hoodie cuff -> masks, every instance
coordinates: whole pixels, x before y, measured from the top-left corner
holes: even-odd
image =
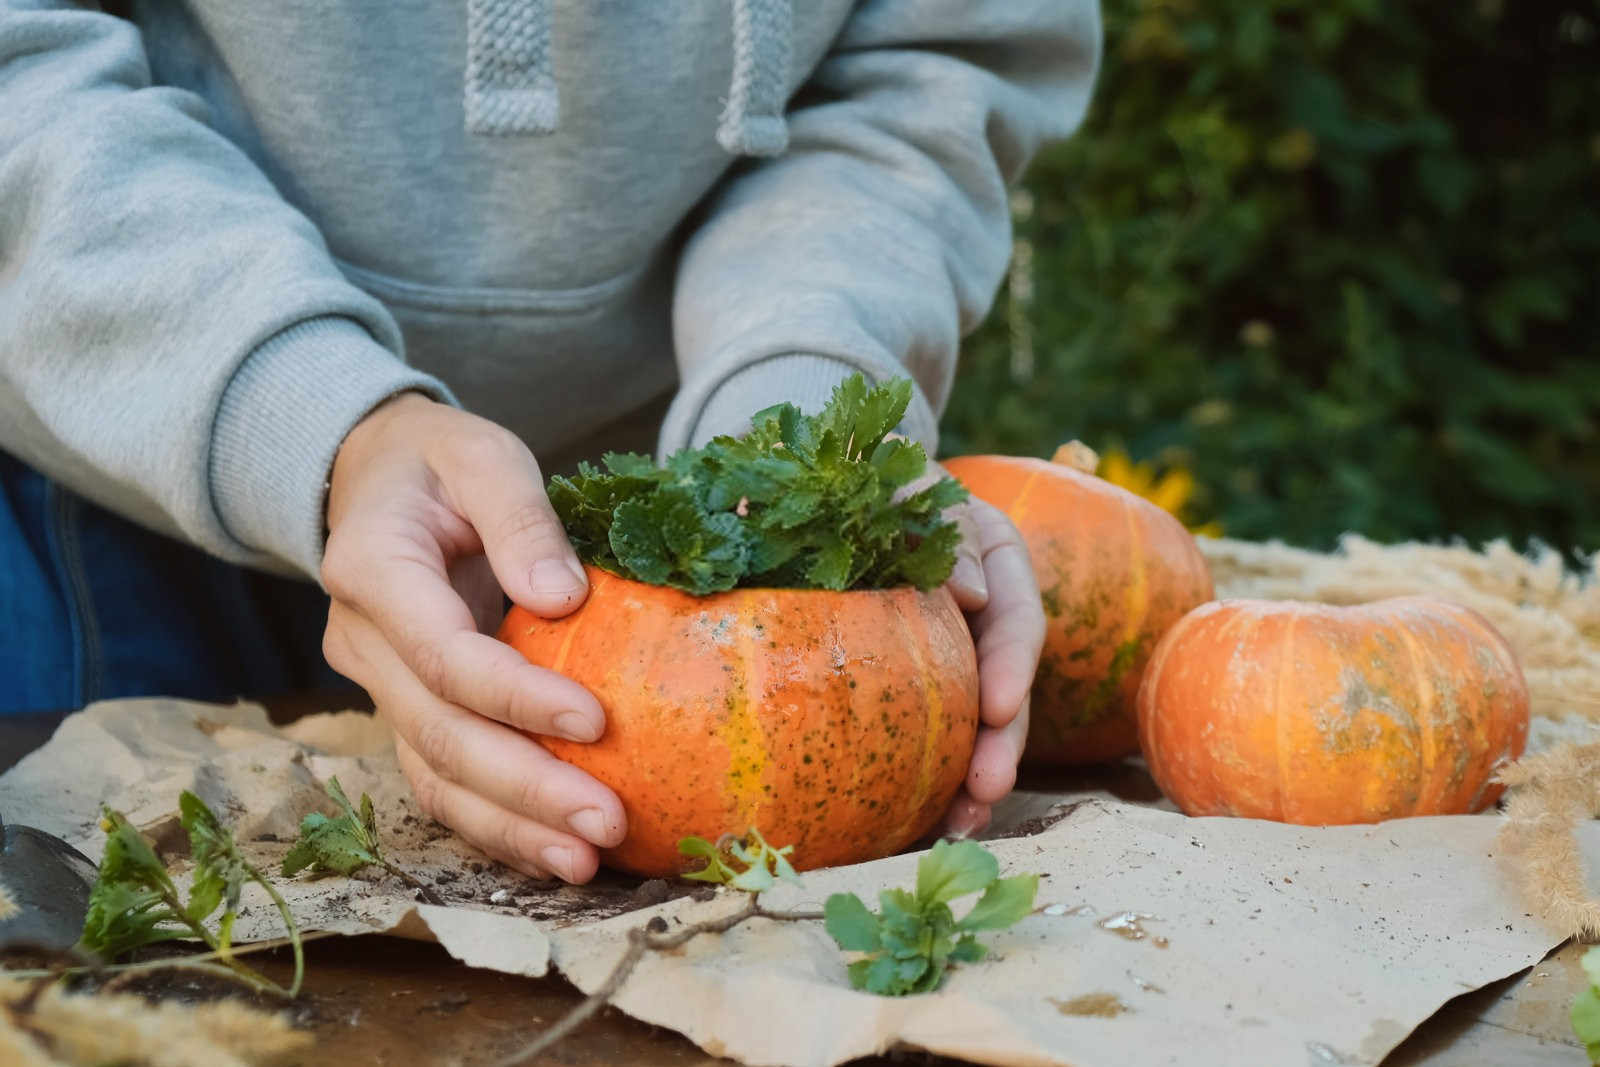
[[[211,497],[225,531],[238,542],[315,577],[322,557],[326,489],[334,458],[347,433],[369,412],[396,394],[414,390],[446,403],[455,402],[447,387],[433,377],[411,370],[353,319],[331,316],[308,319],[276,334],[256,348],[239,366],[222,395],[212,434],[209,468]]]
[[[808,414],[814,414],[828,402],[835,387],[851,375],[861,373],[874,384],[910,374],[904,367],[868,365],[829,356],[783,352],[742,365],[706,389],[683,391],[663,424],[659,450],[661,459],[682,447],[700,447],[717,435],[746,433],[752,415],[773,405],[789,401]],[[923,444],[931,457],[937,447],[937,419],[919,387],[913,385],[913,396],[898,431]]]

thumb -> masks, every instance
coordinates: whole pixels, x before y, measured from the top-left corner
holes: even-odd
[[[570,613],[581,604],[589,589],[585,572],[543,488],[541,472],[532,454],[515,435],[486,423],[489,445],[480,440],[464,447],[445,449],[436,469],[458,511],[476,531],[498,584],[515,603],[541,616],[554,618]]]

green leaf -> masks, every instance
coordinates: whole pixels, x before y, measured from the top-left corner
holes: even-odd
[[[968,840],[953,842],[940,840],[918,862],[916,900],[924,906],[936,903],[944,903],[983,889],[998,877],[999,861],[976,842]]]
[[[1570,1009],[1570,1020],[1574,1033],[1580,1042],[1585,1045],[1592,1062],[1600,1063],[1600,991],[1591,985],[1579,992]]]
[[[950,952],[948,959],[957,962],[977,962],[983,959],[987,953],[987,947],[981,943],[971,934],[966,934],[957,941]]]
[[[922,474],[926,466],[926,455],[921,445],[905,440],[896,439],[881,442],[873,449],[870,462],[885,485],[896,488],[910,483]]]
[[[867,991],[882,995],[899,995],[907,992],[898,981],[898,962],[893,956],[883,955],[872,959],[866,971],[865,987]]]
[[[101,825],[108,835],[97,878],[91,892],[80,943],[86,950],[110,959],[144,945],[177,938],[194,937],[193,931],[182,922],[177,891],[164,865],[140,833],[120,813],[104,807]],[[205,907],[200,917],[211,913],[227,887],[220,875],[203,876],[203,869],[197,869],[197,895],[191,894],[190,912]]]
[[[842,950],[869,952],[878,950],[881,946],[877,919],[855,893],[835,893],[827,899],[824,910],[826,930]]]
[[[1039,881],[1037,875],[1023,875],[994,881],[989,885],[977,903],[965,917],[956,924],[956,929],[963,931],[994,930],[1008,928],[1031,913]]]
[[[811,563],[806,572],[806,578],[809,585],[819,589],[843,590],[849,583],[854,552],[850,544],[843,540],[836,538],[822,545],[813,557]]]
[[[883,995],[906,995],[936,990],[950,964],[982,960],[987,950],[970,931],[1008,927],[1030,912],[1039,882],[1035,874],[998,879],[998,860],[973,842],[940,842],[919,861],[917,893],[890,887],[879,892],[879,914],[873,915],[855,894],[833,894],[824,905],[825,928],[842,950],[870,953],[868,958],[849,965],[852,987]],[[982,889],[983,895],[960,923],[956,922],[947,901]]]
[[[867,990],[867,985],[869,974],[875,962],[871,957],[853,962],[847,968],[848,976],[852,987],[858,990]]]
[[[300,836],[282,861],[282,875],[292,876],[305,869],[310,869],[313,874],[331,874],[348,875],[368,865],[381,863],[379,857],[368,847],[360,830],[345,815],[332,820],[318,811],[305,816],[300,825]]]
[[[744,438],[716,437],[703,448],[679,450],[659,469],[642,456],[607,454],[603,470],[583,463],[574,477],[552,477],[548,494],[582,560],[628,577],[701,595],[744,585],[836,589],[910,585],[929,590],[948,578],[960,533],[941,513],[966,493],[948,477],[899,501],[895,491],[920,476],[926,461],[921,445],[883,439],[904,415],[912,390],[909,378],[870,388],[859,374],[838,385],[824,410],[810,417],[788,403],[758,412]]]
[[[185,910],[190,919],[198,922],[206,918],[222,903],[226,917],[237,911],[243,884],[250,878],[249,870],[231,835],[198,796],[186,789],[179,797],[180,822],[189,837],[191,854],[195,867],[193,883]]]
[[[758,893],[771,888],[780,879],[801,885],[801,880],[787,858],[794,847],[773,848],[753,826],[747,833],[745,840],[731,842],[725,851],[717,845],[699,836],[688,836],[679,840],[678,849],[684,856],[706,860],[706,867],[681,875],[687,879],[726,885],[745,892]]]
[[[108,835],[101,862],[99,878],[105,882],[117,882],[144,887],[176,897],[176,892],[164,865],[138,831],[120,813],[104,807],[101,825]]]
[[[299,837],[284,858],[281,869],[284,876],[291,876],[308,868],[314,874],[348,875],[368,865],[384,865],[384,860],[379,842],[375,813],[370,796],[363,792],[359,814],[334,775],[325,784],[325,790],[341,810],[341,814],[332,820],[320,812],[309,812],[301,821]]]
[[[1581,965],[1585,972],[1591,985],[1600,988],[1600,945],[1588,949],[1581,958]]]
[[[602,456],[601,462],[613,474],[624,477],[630,477],[649,480],[657,476],[659,469],[649,456],[636,453],[605,452]]]
[[[164,902],[161,894],[151,889],[122,882],[99,880],[92,889],[80,942],[81,947],[106,959],[113,959],[132,949],[165,940],[194,936],[186,927],[176,926],[180,919]]]
[[[932,968],[931,962],[927,956],[918,956],[901,960],[897,964],[895,978],[897,984],[913,988]]]

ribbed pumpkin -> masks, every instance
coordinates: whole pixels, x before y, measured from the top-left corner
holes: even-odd
[[[1396,817],[1470,812],[1493,802],[1502,790],[1490,779],[1499,765],[1522,754],[1529,724],[1529,698],[1523,675],[1507,643],[1482,616],[1464,607],[1431,597],[1402,597],[1349,608],[1285,601],[1231,600],[1205,605],[1185,617],[1163,638],[1146,672],[1138,703],[1141,740],[1151,773],[1166,795],[1191,815],[1233,815],[1312,825],[1374,822]]]
[[[591,567],[589,599],[571,617],[547,621],[514,606],[498,634],[532,662],[567,675],[593,692],[607,713],[604,737],[590,745],[538,736],[545,748],[611,787],[622,800],[628,820],[628,838],[602,856],[607,865],[641,875],[669,876],[683,869],[677,841],[690,833],[711,839],[757,827],[773,845],[794,844],[793,861],[801,869],[864,861],[897,851],[932,829],[955,796],[970,761],[979,717],[976,654],[964,618],[946,589],[923,593],[908,588],[844,592],[786,589],[743,589],[702,597],[628,580]]]
[[[1138,751],[1134,709],[1139,680],[1158,639],[1185,613],[1214,596],[1208,569],[1192,537],[1175,518],[1147,500],[1092,475],[1094,454],[1075,442],[1059,449],[1052,461],[1008,456],[973,456],[950,459],[943,465],[975,495],[1006,513],[1026,540],[1047,617],[1047,634],[1033,690],[1025,760],[1035,764],[1079,764],[1113,759]]]

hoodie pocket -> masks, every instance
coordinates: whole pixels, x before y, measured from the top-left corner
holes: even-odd
[[[603,305],[626,299],[629,289],[637,287],[652,265],[647,263],[608,279],[587,286],[553,290],[498,287],[446,287],[416,283],[359,267],[344,261],[337,261],[340,269],[351,282],[387,304],[424,311],[470,315],[580,315]]]
[[[413,283],[341,263],[347,278],[383,302],[400,323],[408,363],[447,382],[466,408],[518,434],[541,459],[566,452],[605,427],[669,395],[677,381],[671,330],[672,261],[663,255],[641,267],[589,286],[556,290],[437,286]]]

